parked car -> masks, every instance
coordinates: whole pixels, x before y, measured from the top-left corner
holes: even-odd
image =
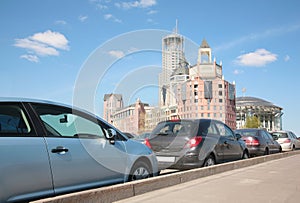
[[[36,199],[107,185],[149,177],[157,173],[157,160],[154,153],[146,146],[139,142],[129,139],[118,130],[100,118],[94,115],[79,109],[51,102],[23,99],[8,99],[0,98],[0,183],[1,187],[0,191],[0,202],[24,202]]]
[[[244,158],[248,158],[249,154],[245,144],[242,140],[239,141],[240,137],[236,135],[228,126],[220,121],[209,119],[180,119],[178,120],[171,120],[160,122],[151,133],[150,137],[145,140],[145,144],[151,148],[156,154],[158,161],[160,170],[168,168],[182,170],[212,165],[223,162],[236,160]]]
[[[266,155],[280,152],[283,150],[278,142],[274,140],[270,133],[269,133],[264,129],[256,129],[252,128],[254,129],[241,129],[235,130],[236,133],[241,134],[242,138],[245,142],[249,150],[250,156],[255,156]]]
[[[150,137],[151,133],[152,132],[145,132],[141,134],[140,134],[133,138],[136,140],[145,144],[145,140]]]
[[[283,151],[291,151],[300,148],[300,140],[298,140],[296,135],[293,132],[289,131],[274,131],[276,132],[271,132],[271,134],[276,141],[281,145]]]

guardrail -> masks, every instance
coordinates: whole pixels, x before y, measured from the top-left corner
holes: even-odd
[[[116,201],[143,194],[151,191],[156,190],[175,185],[197,179],[203,177],[212,175],[228,171],[254,165],[273,160],[287,157],[295,155],[300,154],[300,150],[298,151],[287,152],[258,157],[247,159],[216,165],[209,167],[200,168],[184,171],[174,173],[136,181],[94,189],[73,193],[63,195],[50,198],[34,201],[31,203],[70,203],[68,202],[77,203],[88,202],[92,203],[96,202],[99,203],[104,203]]]

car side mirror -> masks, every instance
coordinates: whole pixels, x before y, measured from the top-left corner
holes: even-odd
[[[235,133],[237,140],[238,140],[242,138],[241,134],[237,133],[236,135]]]
[[[107,131],[106,137],[110,142],[112,144],[116,143],[115,142],[115,138],[117,134],[116,130],[115,130],[111,128],[110,127]]]

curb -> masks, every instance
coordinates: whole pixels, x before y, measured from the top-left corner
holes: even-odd
[[[300,150],[298,151],[287,152],[258,157],[226,163],[204,168],[200,168],[184,171],[174,173],[142,180],[120,184],[94,189],[58,196],[51,198],[43,199],[35,201],[32,201],[32,203],[81,203],[83,202],[88,203],[106,203],[120,200],[143,194],[152,191],[164,188],[186,182],[200,178],[232,170],[246,167],[270,161],[300,154]]]

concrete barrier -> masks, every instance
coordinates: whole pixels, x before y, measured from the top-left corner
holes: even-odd
[[[203,177],[220,173],[232,170],[250,166],[261,163],[300,154],[300,150],[298,151],[287,152],[253,158],[231,162],[226,163],[213,166],[209,167],[193,169],[155,177],[147,179],[136,181],[94,189],[58,196],[51,198],[43,199],[32,202],[35,203],[70,203],[68,202],[77,203],[106,203],[116,201],[127,198],[132,197],[136,195],[140,195],[154,190],[160,189],[193,180]]]

